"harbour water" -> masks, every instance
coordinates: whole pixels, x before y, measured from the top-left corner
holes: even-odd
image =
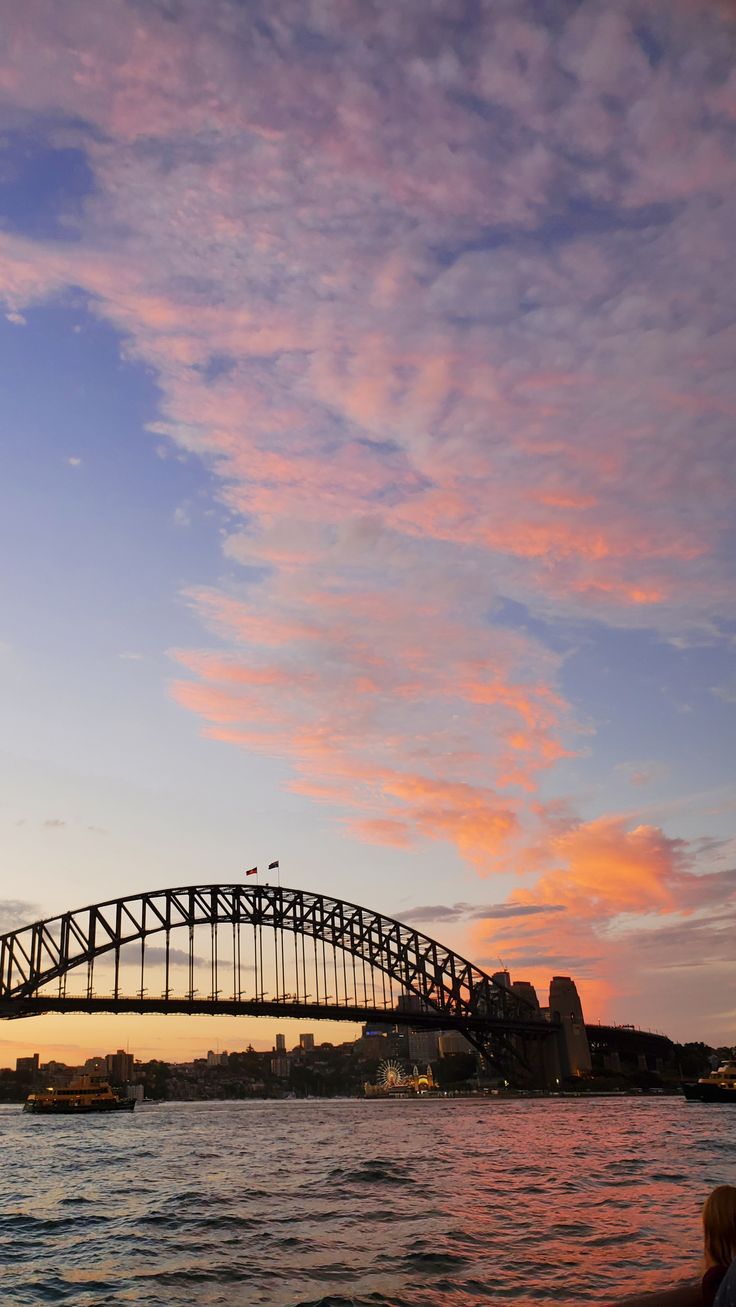
[[[267,1304],[271,1307],[456,1306],[507,1301],[521,1305],[605,1301],[697,1273],[700,1205],[714,1184],[736,1181],[736,1111],[674,1099],[520,1100],[421,1100],[143,1104],[132,1114],[82,1119],[28,1117],[16,1107],[0,1107],[0,1300],[5,1305],[72,1304],[76,1307],[128,1304],[174,1307]]]

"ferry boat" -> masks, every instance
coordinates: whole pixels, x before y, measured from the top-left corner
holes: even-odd
[[[691,1101],[714,1102],[731,1102],[736,1103],[736,1059],[732,1058],[723,1062],[717,1069],[705,1077],[701,1077],[696,1083],[688,1083],[681,1085],[686,1099]]]
[[[102,1077],[91,1075],[81,1075],[64,1087],[52,1087],[29,1094],[23,1108],[25,1112],[57,1115],[66,1114],[86,1114],[96,1112],[133,1111],[136,1099],[120,1097]]]

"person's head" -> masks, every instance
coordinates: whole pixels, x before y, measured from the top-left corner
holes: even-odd
[[[703,1209],[703,1223],[705,1250],[713,1263],[728,1267],[736,1257],[736,1186],[722,1185],[715,1188],[706,1200]]]

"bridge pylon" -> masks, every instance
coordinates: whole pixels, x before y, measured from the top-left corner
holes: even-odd
[[[165,889],[113,899],[33,923],[0,936],[0,1018],[18,1018],[41,1012],[176,1012],[262,1015],[352,1021],[390,1021],[419,1028],[456,1030],[511,1082],[541,1083],[546,1076],[544,1047],[556,1030],[530,1002],[452,950],[409,925],[356,904],[309,891],[276,885],[206,884]],[[413,996],[412,1012],[401,1013],[399,996]]]

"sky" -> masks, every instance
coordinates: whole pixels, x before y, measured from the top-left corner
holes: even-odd
[[[1,551],[0,931],[85,904],[163,886],[238,881],[247,867],[280,859],[282,883],[344,897],[413,924],[485,967],[535,982],[543,1002],[553,973],[576,978],[588,1019],[630,1023],[716,1044],[736,1042],[735,644],[733,483],[736,181],[736,14],[720,0],[237,0],[3,1],[0,55],[0,522]],[[276,1024],[262,1019],[41,1017],[0,1030],[0,1064],[35,1049],[70,1061],[117,1046],[182,1060],[215,1047],[271,1047]],[[323,1025],[317,1035],[339,1040],[349,1029]]]

